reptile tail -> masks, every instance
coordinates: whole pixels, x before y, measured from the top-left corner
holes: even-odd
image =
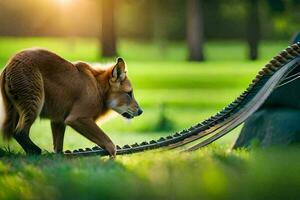
[[[139,144],[125,145],[122,147],[117,146],[117,155],[133,153],[164,147],[171,149],[177,148],[191,143],[198,140],[208,137],[192,147],[188,147],[187,151],[194,151],[211,143],[230,132],[233,129],[242,123],[261,106],[273,91],[277,88],[285,85],[300,77],[299,74],[292,71],[300,66],[300,43],[296,43],[285,49],[272,59],[258,74],[245,91],[230,104],[219,112],[206,120],[189,128],[168,136],[156,140],[152,140],[149,142],[145,141]],[[65,155],[69,156],[108,155],[106,150],[96,146],[92,148],[80,149],[72,151],[65,151]]]
[[[3,136],[3,138],[8,140],[12,138],[13,134],[14,131],[18,122],[18,115],[17,110],[16,110],[11,102],[8,97],[5,90],[5,76],[6,74],[4,69],[0,77],[0,87],[1,91],[0,96],[0,126]]]

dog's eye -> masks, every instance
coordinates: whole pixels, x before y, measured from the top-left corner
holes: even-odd
[[[127,93],[132,99],[132,96],[133,92],[131,91]]]

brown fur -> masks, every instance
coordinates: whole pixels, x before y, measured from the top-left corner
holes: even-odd
[[[116,64],[109,68],[105,69],[94,69],[86,63],[82,62],[72,63],[47,50],[39,49],[28,49],[16,54],[9,61],[1,75],[1,92],[4,103],[6,117],[2,128],[4,137],[8,139],[14,137],[27,153],[41,153],[41,150],[30,140],[29,135],[30,127],[38,116],[50,119],[53,138],[54,150],[60,153],[63,149],[63,143],[64,133],[66,125],[70,126],[78,132],[100,146],[108,150],[109,154],[114,156],[116,151],[115,146],[108,136],[96,125],[95,120],[103,115],[112,109],[128,118],[132,118],[141,114],[142,112],[132,94],[132,89],[131,84],[127,77],[124,61],[119,57]]]

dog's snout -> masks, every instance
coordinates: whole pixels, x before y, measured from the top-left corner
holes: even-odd
[[[142,114],[143,112],[144,111],[140,108],[139,107],[137,114],[138,116]]]

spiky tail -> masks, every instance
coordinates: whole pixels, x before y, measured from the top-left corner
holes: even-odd
[[[5,78],[6,74],[5,69],[4,70],[1,74],[0,79],[0,87],[1,91],[0,96],[0,126],[3,136],[4,139],[8,140],[12,138],[16,125],[18,121],[18,114],[16,110],[11,102],[8,97],[6,93],[5,86]]]

